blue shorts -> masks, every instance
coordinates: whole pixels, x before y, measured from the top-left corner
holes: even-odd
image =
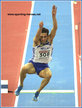
[[[44,70],[45,68],[49,68],[48,64],[44,63],[40,63],[34,62],[31,60],[30,59],[29,63],[32,63],[38,75],[39,75],[40,71]]]

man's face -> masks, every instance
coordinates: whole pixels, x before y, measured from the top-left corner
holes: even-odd
[[[40,37],[41,41],[43,44],[46,43],[46,42],[48,38],[47,33],[41,33]]]

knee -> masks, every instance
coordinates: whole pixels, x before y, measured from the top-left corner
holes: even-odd
[[[21,74],[26,74],[26,70],[25,67],[22,67],[21,72]]]
[[[49,80],[52,76],[52,73],[50,72],[48,75]]]

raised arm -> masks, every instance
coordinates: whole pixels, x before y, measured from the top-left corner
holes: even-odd
[[[50,34],[51,39],[53,42],[54,36],[55,38],[57,28],[57,24],[56,15],[57,9],[55,5],[53,5],[52,10],[52,17],[53,23],[53,27]]]
[[[35,47],[35,44],[37,44],[40,38],[40,34],[41,34],[43,26],[43,22],[41,21],[39,24],[39,28],[36,34],[36,35],[33,40],[33,44]]]

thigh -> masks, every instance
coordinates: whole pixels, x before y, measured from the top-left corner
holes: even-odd
[[[28,63],[24,65],[23,68],[24,69],[26,73],[31,74],[32,74],[36,73],[35,69],[32,63]]]
[[[48,68],[43,69],[45,70],[40,71],[39,76],[43,78],[47,78],[53,75],[52,74],[52,73],[50,69]]]

